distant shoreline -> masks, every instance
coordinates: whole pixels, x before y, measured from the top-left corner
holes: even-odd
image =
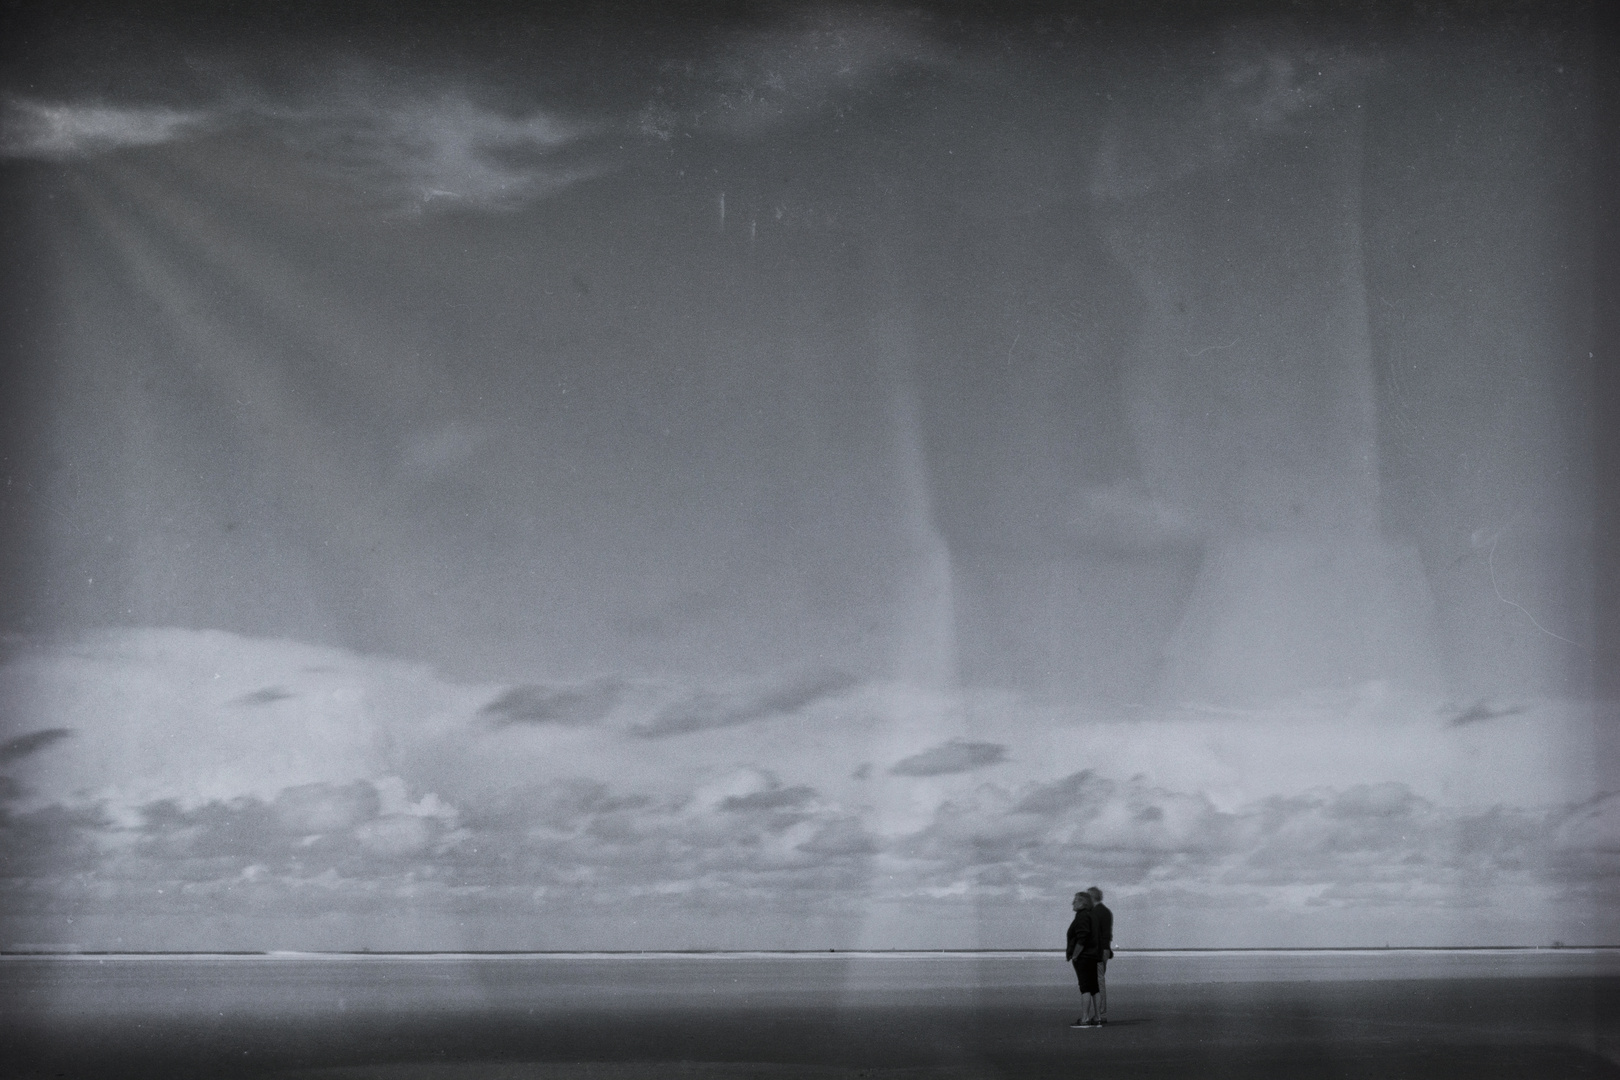
[[[875,958],[880,959],[1005,958],[1061,955],[1061,948],[1004,949],[774,950],[453,950],[185,950],[181,951],[81,949],[70,945],[23,945],[0,950],[0,958],[80,957],[85,958],[179,958],[343,959],[434,958],[491,959],[549,958],[562,959],[658,959],[662,958],[769,959]],[[1500,946],[1276,947],[1210,948],[1206,947],[1117,949],[1116,954],[1136,956],[1295,955],[1406,953],[1451,954],[1508,953],[1591,953],[1620,952],[1620,945],[1508,945]]]

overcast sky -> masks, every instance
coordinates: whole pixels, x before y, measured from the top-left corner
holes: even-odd
[[[1137,945],[1476,944],[1605,939],[1620,821],[1597,700],[1591,310],[1591,68],[1576,12],[1495,23],[1437,15],[1357,23],[1253,13],[1201,23],[1067,11],[994,19],[944,9],[775,5],[688,15],[305,17],[24,19],[0,110],[9,232],[8,347],[17,359],[6,496],[14,524],[4,600],[9,940],[190,947],[1018,947],[1055,942],[1073,889],[1097,881],[1117,897],[1121,937]]]

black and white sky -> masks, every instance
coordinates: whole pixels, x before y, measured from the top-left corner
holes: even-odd
[[[1049,943],[1076,887],[1103,884],[1133,945],[1480,944],[1612,939],[1620,818],[1603,660],[1605,553],[1594,292],[1602,129],[1587,8],[1265,7],[750,5],[547,8],[256,5],[205,15],[155,5],[18,9],[0,99],[8,255],[4,741],[7,940],[151,948],[1001,947]]]

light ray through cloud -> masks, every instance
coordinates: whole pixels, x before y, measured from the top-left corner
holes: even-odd
[[[205,400],[248,415],[238,427],[251,450],[249,468],[285,468],[302,479],[306,501],[293,522],[313,544],[328,546],[333,537],[350,556],[339,565],[323,564],[336,573],[325,583],[329,599],[335,599],[365,587],[366,570],[354,554],[377,539],[364,534],[365,525],[352,518],[344,525],[332,519],[340,507],[365,506],[375,495],[361,484],[357,470],[331,468],[330,435],[294,402],[299,398],[278,369],[248,343],[233,338],[228,327],[190,314],[203,305],[189,289],[188,275],[176,272],[139,228],[110,209],[92,191],[82,189],[82,195],[142,295],[166,313],[165,325],[206,373],[201,390]],[[132,425],[146,436],[135,444],[141,457],[128,465],[148,465],[159,473],[188,467],[169,456],[178,448],[137,401],[124,403]],[[126,586],[130,609],[151,612],[161,608],[175,584],[151,575],[162,560],[137,552],[128,562]],[[160,483],[157,498],[166,498]]]

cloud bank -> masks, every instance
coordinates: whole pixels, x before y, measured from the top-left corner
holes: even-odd
[[[25,649],[0,671],[15,733],[3,744],[7,910],[26,920],[97,916],[114,928],[203,925],[236,918],[291,934],[304,918],[405,916],[439,948],[464,920],[583,919],[606,945],[614,923],[591,914],[654,903],[678,929],[684,913],[752,910],[729,946],[780,944],[772,919],[845,918],[885,905],[914,909],[921,927],[944,911],[986,904],[1050,914],[1083,878],[1137,912],[1238,905],[1309,920],[1314,910],[1375,927],[1446,936],[1504,907],[1550,919],[1612,899],[1620,882],[1620,796],[1571,774],[1566,759],[1590,747],[1591,718],[1547,703],[1455,726],[1447,715],[1364,698],[1300,703],[1289,718],[1225,714],[1127,719],[1043,714],[1009,698],[900,705],[908,691],[825,675],[789,678],[696,710],[690,688],[600,682],[564,688],[459,686],[393,660],[227,634],[153,630],[96,634],[68,645]],[[1477,788],[1436,774],[1490,769],[1494,760],[1519,762],[1518,790],[1487,775]],[[1324,716],[1342,731],[1341,753],[1325,740]],[[965,724],[991,738],[937,737]],[[1293,754],[1316,758],[1315,770],[1294,767]]]

